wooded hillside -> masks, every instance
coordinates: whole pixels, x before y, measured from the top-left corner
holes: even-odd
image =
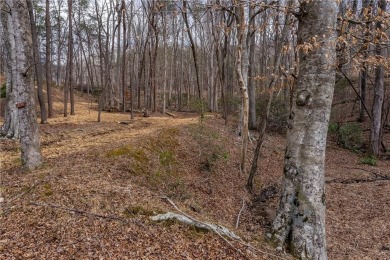
[[[0,259],[32,258],[65,259],[75,258],[130,259],[222,258],[241,259],[386,259],[390,257],[389,224],[390,135],[389,6],[386,0],[273,1],[211,0],[187,1],[129,0],[2,0],[0,4],[0,72],[1,88],[0,111],[0,142],[1,162],[0,211],[3,225],[0,229]]]

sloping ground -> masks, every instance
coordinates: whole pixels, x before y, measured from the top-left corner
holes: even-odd
[[[238,168],[240,141],[233,126],[225,126],[222,120],[213,115],[207,117],[204,124],[200,125],[196,115],[180,113],[174,118],[157,115],[145,119],[138,115],[134,121],[129,121],[129,115],[117,113],[103,113],[101,123],[96,123],[97,113],[84,99],[78,97],[76,111],[77,115],[64,118],[59,114],[46,125],[41,125],[42,149],[45,162],[40,169],[26,173],[20,167],[18,145],[9,140],[1,140],[1,189],[4,199],[0,230],[0,259],[212,259],[277,259],[273,248],[264,241],[264,236],[278,199],[279,185],[282,175],[283,154],[285,139],[279,135],[271,135],[267,137],[256,182],[257,192],[253,198],[249,197],[244,188],[246,176],[240,174]],[[327,227],[329,259],[390,259],[390,207],[389,203],[390,181],[385,178],[390,176],[390,161],[381,161],[377,167],[359,165],[359,156],[330,144],[327,157]],[[224,225],[235,232],[251,244],[257,250],[235,242],[228,243],[217,235],[172,221],[157,223],[150,221],[149,216],[176,210],[161,196],[168,196],[181,209],[190,215],[202,220]],[[235,228],[237,217],[241,209],[239,228]],[[61,102],[56,104],[57,113],[61,112]],[[117,124],[124,120],[129,124]],[[288,258],[287,254],[278,257]]]

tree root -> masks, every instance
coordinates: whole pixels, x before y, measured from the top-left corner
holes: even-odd
[[[215,233],[229,245],[239,253],[246,258],[248,257],[239,249],[234,246],[227,238],[228,238],[248,248],[253,251],[270,256],[274,257],[277,259],[286,259],[277,255],[260,250],[247,243],[234,233],[225,227],[216,224],[205,222],[200,221],[187,214],[178,208],[172,200],[165,196],[160,198],[167,200],[180,214],[169,212],[150,217],[151,220],[156,221],[160,221],[176,219],[176,220],[186,224],[210,231]]]
[[[216,224],[204,222],[202,222],[196,219],[187,217],[187,216],[181,214],[177,214],[172,212],[167,212],[167,213],[154,216],[150,217],[151,220],[156,221],[160,221],[176,219],[180,222],[202,229],[208,230],[218,234],[221,235],[228,237],[232,239],[241,239],[240,237],[236,235],[236,234],[225,227]]]

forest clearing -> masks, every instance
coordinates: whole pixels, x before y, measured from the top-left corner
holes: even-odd
[[[282,175],[285,140],[283,135],[275,133],[268,136],[261,157],[253,196],[249,196],[245,188],[247,176],[240,174],[238,164],[240,153],[240,138],[235,134],[235,124],[224,125],[224,120],[209,113],[201,125],[197,114],[175,112],[175,118],[157,113],[145,119],[140,112],[131,122],[128,113],[103,113],[102,122],[97,123],[96,105],[90,108],[89,100],[77,95],[77,115],[65,118],[60,114],[62,103],[57,96],[55,104],[56,115],[48,124],[40,125],[42,150],[45,163],[38,170],[24,171],[20,166],[19,146],[14,141],[1,140],[1,188],[4,197],[0,231],[0,259],[81,259],[88,258],[111,259],[290,259],[289,255],[278,254],[264,238],[270,223],[269,215],[276,209]],[[376,167],[360,163],[360,155],[341,148],[330,141],[327,148],[326,170],[328,259],[390,259],[390,224],[388,220],[390,213],[390,160],[381,160]],[[198,219],[222,225],[235,232],[256,250],[233,241],[231,246],[215,234],[197,229],[175,221],[157,223],[150,220],[150,216],[168,212],[178,212],[161,197],[168,196],[181,210]],[[244,200],[245,206],[242,211],[238,228],[234,227]],[[253,151],[255,144],[251,142],[249,152]],[[130,124],[117,124],[122,121]]]

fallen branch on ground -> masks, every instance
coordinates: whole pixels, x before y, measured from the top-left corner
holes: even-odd
[[[132,121],[119,121],[118,124],[123,124],[127,125],[133,123]]]
[[[175,115],[169,112],[165,112],[166,114],[172,117],[175,117]]]
[[[160,198],[167,200],[177,211],[182,214],[177,214],[172,212],[168,212],[168,213],[150,217],[154,221],[160,221],[172,219],[175,219],[183,223],[187,224],[214,232],[216,234],[234,249],[238,252],[245,257],[247,257],[242,251],[237,248],[229,241],[223,236],[225,236],[244,246],[245,246],[256,252],[267,255],[272,256],[278,259],[285,259],[285,258],[258,249],[249,244],[244,241],[238,236],[235,233],[224,227],[219,225],[200,221],[190,216],[178,208],[172,200],[165,196]]]
[[[330,184],[334,183],[349,184],[365,183],[369,183],[379,181],[389,181],[390,179],[390,177],[386,176],[378,176],[377,178],[371,179],[348,179],[344,180],[338,179],[334,179],[326,181],[325,182],[325,183]]]
[[[216,233],[222,235],[229,237],[233,239],[240,239],[240,237],[236,235],[236,234],[225,227],[217,225],[212,223],[202,222],[193,218],[190,218],[181,214],[177,214],[172,212],[167,212],[167,213],[154,216],[151,217],[151,220],[156,221],[162,221],[175,219],[183,223],[202,229],[208,230]]]
[[[242,206],[238,214],[236,224],[236,226],[234,227],[238,228],[240,220],[240,217],[244,208],[245,208],[245,201],[243,198],[242,202]]]

